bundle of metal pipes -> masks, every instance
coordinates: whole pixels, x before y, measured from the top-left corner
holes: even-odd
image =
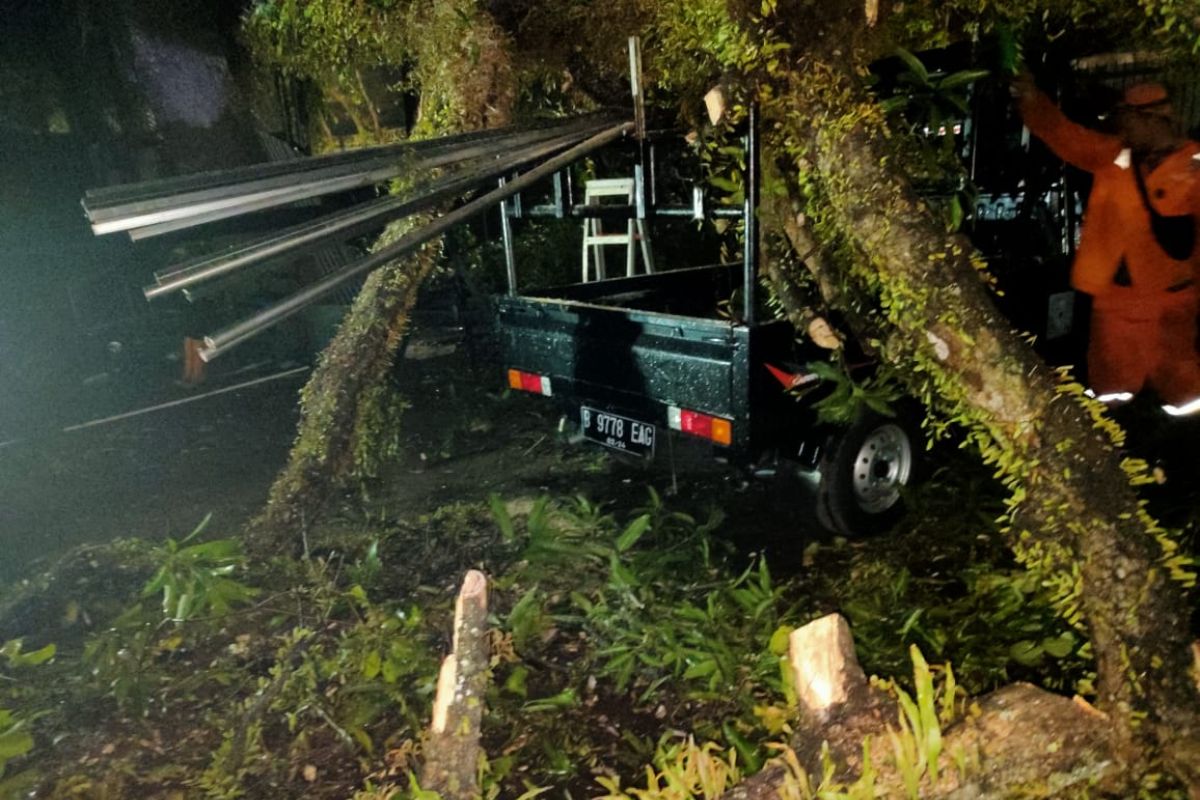
[[[322,278],[251,317],[205,338],[200,358],[210,360],[326,296],[345,283],[391,261],[445,232],[452,226],[484,212],[579,159],[634,130],[634,123],[615,120],[611,115],[595,114],[531,128],[510,128],[379,147],[88,191],[82,203],[96,235],[126,230],[134,241],[325,195],[376,185],[400,176],[417,177],[412,188],[401,194],[389,195],[234,246],[223,253],[187,261],[155,272],[155,283],[143,289],[150,300],[259,263],[345,241],[386,225],[391,221],[437,205],[498,181],[501,186],[413,231],[397,241]],[[524,173],[510,180],[503,178],[527,167]],[[436,168],[444,168],[438,178],[430,177]]]
[[[417,174],[479,158],[490,158],[557,138],[573,136],[584,138],[612,121],[594,114],[562,123],[531,128],[509,128],[363,149],[296,160],[257,165],[87,191],[82,204],[96,236],[126,230],[132,239],[138,240],[260,210],[275,208],[307,199],[383,183],[404,174]]]
[[[502,181],[499,187],[443,215],[426,225],[411,231],[393,243],[321,279],[302,290],[264,309],[253,316],[204,339],[204,346],[199,352],[200,357],[207,362],[328,295],[346,282],[392,261],[444,233],[452,227],[484,212],[594,151],[633,131],[635,123],[627,122],[608,127],[561,153],[509,181]]]

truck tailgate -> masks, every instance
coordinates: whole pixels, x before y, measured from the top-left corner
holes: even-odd
[[[749,329],[726,320],[688,317],[609,307],[553,298],[507,297],[498,299],[498,318],[506,366],[549,377],[553,393],[579,402],[626,413],[651,423],[666,424],[669,405],[732,420],[746,421],[749,391],[747,366]],[[748,445],[749,430],[745,424],[733,425],[733,447]]]

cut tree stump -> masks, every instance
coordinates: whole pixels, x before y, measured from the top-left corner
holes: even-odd
[[[1079,698],[1069,699],[1025,683],[1009,685],[967,704],[968,713],[943,731],[937,783],[926,773],[921,780],[919,793],[922,798],[999,798],[1036,790],[1036,796],[1053,796],[1092,788],[1102,795],[1107,785],[1121,777],[1123,766],[1115,757],[1109,718]],[[825,747],[836,766],[835,780],[850,784],[862,774],[863,740],[870,736],[876,740],[870,749],[876,797],[909,796],[886,734],[899,728],[899,706],[886,692],[871,686],[857,660],[848,623],[833,613],[792,632],[789,645],[789,660],[800,709],[792,746],[798,761],[813,781],[822,774],[822,752]],[[794,795],[785,787],[792,776],[787,769],[774,764],[722,795],[725,800],[772,800]]]
[[[438,792],[444,800],[472,800],[481,796],[477,778],[480,759],[480,733],[484,699],[488,683],[489,649],[487,634],[487,580],[483,573],[473,570],[466,573],[457,599],[454,625],[453,652],[444,659],[440,670],[431,723],[423,750],[424,758],[420,779],[422,788]]]
[[[852,635],[847,621],[838,614],[828,614],[793,631],[789,639],[789,662],[799,705],[799,718],[793,745],[802,766],[811,774],[820,774],[823,746],[827,744],[830,755],[839,768],[839,778],[861,773],[862,743],[865,736],[882,733],[888,724],[895,724],[899,708],[888,694],[871,686],[856,657]]]

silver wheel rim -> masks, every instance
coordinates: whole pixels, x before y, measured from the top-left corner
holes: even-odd
[[[853,466],[853,488],[857,503],[864,512],[874,514],[885,512],[897,503],[900,498],[900,490],[908,481],[912,470],[913,456],[911,442],[905,431],[899,425],[888,423],[875,428],[864,440],[856,456]]]

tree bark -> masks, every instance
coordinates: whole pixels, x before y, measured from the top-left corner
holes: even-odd
[[[436,266],[441,252],[440,242],[432,242],[405,259],[370,273],[334,338],[323,353],[301,396],[301,416],[297,436],[287,463],[271,488],[266,509],[256,524],[251,544],[261,551],[294,551],[300,546],[306,527],[316,519],[333,494],[355,473],[356,453],[379,443],[368,439],[382,435],[376,424],[382,419],[394,424],[395,420],[378,412],[392,390],[388,379],[398,350],[406,334],[418,290]]]
[[[466,574],[456,604],[453,651],[443,662],[439,676],[430,729],[423,748],[424,760],[421,773],[421,788],[437,792],[447,800],[472,800],[481,796],[477,778],[480,756],[481,721],[489,674],[489,650],[487,634],[487,581],[481,572],[471,570]]]
[[[743,76],[744,94],[762,99],[764,162],[780,167],[783,186],[764,186],[763,197],[806,198],[816,244],[821,245],[821,288],[838,287],[845,297],[826,299],[850,311],[850,323],[907,382],[915,395],[945,419],[955,421],[1010,490],[1011,543],[1019,560],[1041,576],[1065,618],[1088,631],[1096,658],[1099,707],[1109,715],[1116,756],[1124,762],[1131,780],[1153,771],[1159,759],[1192,789],[1200,793],[1200,698],[1191,679],[1185,589],[1196,582],[1176,544],[1142,508],[1133,486],[1143,465],[1125,460],[1120,450],[1123,434],[1077,386],[1044,364],[996,310],[978,271],[984,260],[963,238],[948,235],[904,177],[903,154],[879,107],[860,81],[871,58],[891,48],[880,27],[869,30],[862,5],[822,2],[782,11],[768,24],[759,17],[759,4],[728,0],[729,18],[758,50],[772,55],[725,64]],[[763,231],[797,241],[795,212],[785,203],[767,202],[760,210]],[[777,293],[785,305],[796,302],[787,291]],[[787,308],[793,319],[803,310]]]
[[[389,382],[395,357],[405,336],[420,287],[436,267],[442,248],[441,239],[400,260],[370,274],[302,393],[300,427],[287,463],[270,490],[267,506],[253,528],[251,544],[262,552],[296,551],[305,539],[305,529],[318,517],[335,492],[354,478],[373,477],[374,468],[390,448],[385,444],[397,442],[397,427],[403,404]],[[484,9],[479,9],[473,27],[449,42],[432,36],[419,39],[417,74],[426,76],[432,85],[421,85],[421,93],[437,96],[440,122],[425,122],[424,130],[438,134],[503,125],[509,121],[516,96],[508,40]],[[431,217],[420,217],[391,224],[380,239],[387,242]],[[442,74],[448,64],[462,67],[455,82],[447,82]],[[456,14],[455,8],[432,5],[437,13]],[[474,68],[465,62],[473,52],[479,61]]]
[[[808,63],[790,81],[774,142],[789,138],[805,145],[806,166],[825,188],[825,229],[843,237],[852,256],[866,254],[838,277],[862,298],[881,302],[885,359],[909,376],[918,396],[963,422],[968,436],[1013,491],[1013,544],[1019,559],[1048,577],[1068,618],[1086,623],[1097,659],[1099,706],[1110,715],[1117,756],[1143,772],[1157,752],[1188,785],[1200,785],[1200,703],[1189,675],[1190,657],[1183,588],[1188,576],[1179,573],[1172,544],[1141,508],[1118,449],[1119,437],[1108,434],[1098,406],[1072,394],[997,312],[977,271],[978,255],[962,238],[947,236],[905,180],[892,169],[886,131],[876,107],[844,60]],[[763,228],[785,230],[788,221],[766,214]],[[777,145],[775,159],[796,158]]]

